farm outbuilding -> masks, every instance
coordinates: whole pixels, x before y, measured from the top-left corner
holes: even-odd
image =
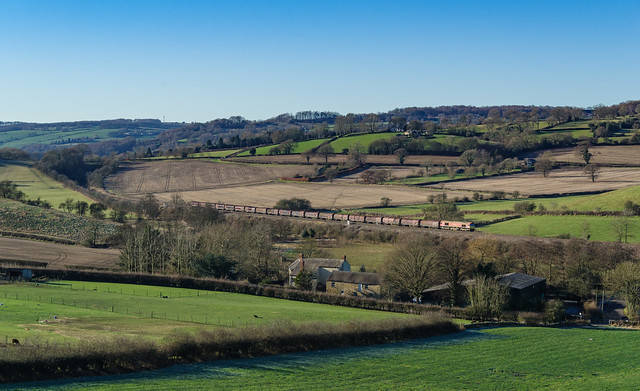
[[[305,258],[300,253],[298,259],[289,265],[288,271],[289,277],[289,285],[294,286],[295,284],[295,278],[302,269],[309,271],[313,277],[313,285],[315,290],[325,291],[327,280],[333,271],[351,271],[350,265],[347,261],[345,256],[340,259],[314,258]]]
[[[513,272],[496,276],[495,279],[502,285],[508,287],[509,291],[509,308],[516,310],[526,310],[539,309],[543,302],[546,289],[546,279],[521,273]],[[448,295],[450,284],[446,283],[426,289],[423,293],[423,300],[439,303],[444,302]],[[475,280],[469,279],[462,282],[462,285],[466,287],[475,284]]]
[[[5,279],[14,280],[18,279],[19,280],[32,280],[32,269],[18,268],[1,268],[1,272]]]
[[[495,276],[501,285],[508,286],[510,295],[509,301],[512,308],[525,310],[530,309],[538,309],[541,305],[544,299],[546,288],[546,279],[521,273],[514,273],[516,272]]]
[[[340,271],[333,271],[327,281],[326,291],[329,293],[333,293],[345,295],[359,296],[363,296],[376,298],[380,298],[380,283],[378,275],[375,273]]]

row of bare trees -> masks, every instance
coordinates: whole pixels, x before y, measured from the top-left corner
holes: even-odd
[[[207,224],[196,230],[185,227],[179,224],[172,224],[162,227],[143,224],[124,233],[125,240],[120,257],[120,266],[125,270],[131,272],[158,274],[174,274],[235,279],[246,279],[252,282],[259,282],[265,280],[280,280],[282,276],[281,264],[273,249],[273,228],[265,222],[252,222],[244,220]]]
[[[449,305],[457,305],[465,298],[466,292],[462,285],[463,280],[480,275],[491,276],[512,272],[519,272],[545,278],[548,285],[567,292],[582,300],[589,298],[593,289],[602,287],[605,282],[605,276],[620,264],[626,262],[638,263],[638,260],[630,248],[617,243],[590,242],[577,239],[562,241],[524,240],[505,242],[490,236],[482,236],[471,239],[452,237],[444,239],[425,233],[407,237],[397,243],[395,250],[386,258],[381,271],[388,294],[409,297],[420,297],[425,289],[435,285],[447,284],[449,290],[448,301]]]

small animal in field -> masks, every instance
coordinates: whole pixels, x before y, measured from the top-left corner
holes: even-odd
[[[12,344],[18,346],[16,345],[20,345],[20,341],[19,340],[14,338],[13,340],[12,338]]]

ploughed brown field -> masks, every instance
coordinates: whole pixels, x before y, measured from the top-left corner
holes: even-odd
[[[116,263],[120,254],[120,250],[110,249],[95,249],[78,246],[66,245],[39,241],[0,237],[0,263],[8,265],[16,264],[20,266],[20,261],[46,263],[48,268],[58,268],[81,267],[100,269],[117,269]]]
[[[261,183],[280,179],[282,177],[294,177],[295,175],[308,176],[313,173],[313,167],[300,165],[257,165],[213,162],[198,160],[170,161],[155,161],[123,165],[117,174],[108,177],[105,181],[105,188],[115,193],[128,195],[164,192],[179,192],[208,189],[237,185]]]
[[[594,156],[591,158],[590,163],[597,164],[604,164],[633,165],[637,166],[640,165],[640,145],[619,145],[617,146],[596,146],[590,147],[590,151]],[[584,163],[583,159],[575,154],[575,148],[558,148],[550,151],[554,159],[559,162]]]
[[[257,156],[253,157],[235,157],[228,159],[230,161],[266,164],[271,163],[281,164],[285,163],[296,164],[307,162],[303,155],[296,155]],[[427,155],[421,155],[417,156],[408,156],[405,158],[404,165],[411,165],[434,164],[443,165],[449,162],[457,162],[459,157],[453,156]],[[397,164],[398,162],[396,155],[367,155],[365,162],[378,165]],[[347,159],[346,155],[339,154],[329,157],[328,162],[332,164],[345,163]],[[321,164],[325,164],[325,159],[320,157],[315,156],[310,159],[310,163]]]
[[[231,204],[271,207],[280,199],[296,197],[308,199],[314,208],[331,209],[347,209],[374,206],[379,206],[382,197],[390,197],[392,205],[425,204],[429,195],[442,193],[442,191],[413,187],[369,185],[356,185],[331,183],[286,183],[271,183],[191,191],[184,191],[180,193],[185,201],[196,201],[215,202]],[[449,199],[457,197],[473,197],[471,192],[446,191]],[[154,193],[160,201],[169,202],[173,193],[169,192]]]
[[[405,178],[411,176],[418,176],[423,177],[424,181],[428,180],[424,177],[424,168],[420,167],[412,166],[409,167],[405,166],[373,166],[365,171],[377,171],[382,170],[389,173],[389,178]],[[364,171],[342,176],[334,181],[337,183],[356,183],[361,182],[361,177]],[[432,174],[434,170],[430,170],[430,174]]]
[[[463,191],[478,191],[483,192],[502,191],[509,192],[519,191],[522,195],[566,194],[580,192],[613,190],[631,186],[640,185],[640,168],[624,168],[602,167],[598,178],[593,182],[584,172],[583,168],[571,168],[552,170],[546,179],[541,173],[531,172],[509,175],[452,182],[444,185],[445,189]]]

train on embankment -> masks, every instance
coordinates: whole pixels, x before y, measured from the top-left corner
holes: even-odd
[[[190,206],[197,207],[207,207],[214,208],[222,212],[239,212],[281,216],[312,219],[339,221],[350,223],[358,222],[363,223],[413,227],[449,230],[468,231],[472,231],[476,228],[472,222],[449,221],[443,220],[433,220],[409,218],[385,216],[380,216],[346,213],[341,213],[326,211],[306,211],[261,207],[238,205],[193,201]]]

